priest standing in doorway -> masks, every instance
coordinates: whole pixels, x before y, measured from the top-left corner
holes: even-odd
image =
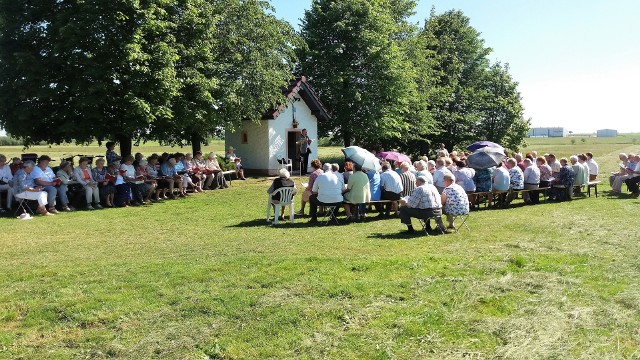
[[[300,140],[298,142],[300,145],[300,155],[302,159],[301,164],[301,174],[307,175],[307,170],[309,158],[309,154],[311,153],[311,146],[312,140],[308,137],[306,129],[302,129],[300,136]]]

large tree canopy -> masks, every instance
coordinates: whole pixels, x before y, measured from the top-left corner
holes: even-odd
[[[268,3],[258,0],[149,0],[77,1],[43,0],[37,2],[22,0],[0,0],[0,125],[13,135],[23,138],[26,145],[41,141],[56,143],[76,141],[80,143],[109,138],[119,139],[124,154],[130,151],[131,141],[159,140],[167,143],[184,144],[225,126],[232,127],[245,119],[260,119],[263,112],[281,99],[281,88],[291,79],[296,57],[292,49],[300,43],[291,26],[272,15]]]
[[[441,14],[432,13],[421,30],[407,20],[413,13],[417,2],[408,0],[383,1],[349,0],[315,0],[303,19],[302,36],[308,46],[300,51],[301,71],[307,75],[333,115],[333,120],[322,129],[328,134],[341,137],[345,145],[355,142],[368,147],[393,147],[412,153],[427,153],[434,143],[444,142],[448,147],[463,146],[480,139],[504,142],[506,146],[518,149],[529,125],[522,118],[522,108],[517,86],[508,73],[508,67],[497,64],[492,65],[488,57],[492,49],[485,47],[479,32],[470,26],[469,18],[459,11],[451,11]]]
[[[409,25],[407,20],[415,7],[415,1],[409,0],[314,0],[311,9],[304,14],[301,36],[306,42],[307,47],[300,50],[301,72],[308,76],[314,87],[332,113],[332,121],[321,128],[324,133],[342,138],[346,147],[353,141],[368,146],[393,142],[428,126],[428,117],[423,113],[415,113],[421,107],[415,106],[418,96],[415,75],[403,47],[415,33],[415,28]]]

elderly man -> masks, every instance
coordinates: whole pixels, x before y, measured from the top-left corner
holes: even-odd
[[[555,176],[560,172],[561,165],[557,160],[554,154],[548,154],[548,156],[544,158],[548,159],[547,160],[547,164],[550,166],[552,171],[552,175]]]
[[[444,158],[438,158],[436,162],[436,168],[433,174],[433,183],[440,194],[445,189],[444,179],[444,175],[451,172],[446,166],[446,162]]]
[[[310,197],[310,223],[317,223],[317,210],[318,206],[336,206],[338,204],[343,202],[343,191],[344,183],[337,177],[335,173],[331,171],[331,164],[326,163],[323,167],[324,173],[321,174],[315,179],[312,190],[312,194]]]
[[[416,186],[416,176],[410,170],[410,164],[407,162],[403,162],[400,167],[401,168],[401,172],[400,176],[403,189],[401,196],[408,196],[412,193]]]
[[[411,195],[402,199],[401,202],[400,213],[401,223],[407,225],[406,233],[413,233],[414,229],[411,223],[411,217],[425,219],[428,227],[430,230],[430,218],[435,217],[437,225],[440,230],[444,231],[444,225],[441,218],[442,212],[442,206],[441,197],[434,185],[426,183],[426,178],[420,175],[416,180],[416,188]]]
[[[37,213],[47,216],[53,214],[47,211],[46,205],[48,204],[47,194],[42,187],[36,185],[32,176],[35,166],[34,162],[29,160],[24,163],[23,168],[17,171],[13,178],[13,189],[15,198],[18,199],[37,200],[38,204]]]
[[[51,213],[55,214],[59,212],[55,208],[56,197],[58,193],[55,180],[56,177],[53,171],[49,166],[51,159],[48,155],[43,155],[38,158],[38,162],[31,175],[36,185],[42,187],[44,191],[48,194],[47,198],[48,210]],[[61,194],[61,196],[66,197],[66,192],[65,194]],[[63,201],[64,203],[68,203],[68,201]]]
[[[615,176],[612,183],[612,192],[621,193],[622,189],[622,185],[625,181],[631,177],[631,174],[635,169],[638,162],[638,157],[634,154],[628,154],[627,161],[623,161],[620,165],[620,172],[617,174]]]
[[[584,154],[586,155],[587,160],[586,162],[589,168],[589,180],[594,182],[597,178],[599,171],[599,166],[597,162],[593,159],[593,155],[590,151]]]
[[[640,183],[640,155],[635,157],[636,165],[634,169],[628,171],[629,178],[625,180],[626,185],[634,198],[637,198],[640,194],[639,181]]]
[[[523,192],[523,198],[526,204],[539,204],[539,198],[538,191],[534,191],[539,188],[540,178],[540,169],[528,158],[523,161],[525,168],[523,173],[524,189],[529,191]]]
[[[391,209],[393,209],[394,213],[398,211],[398,205],[397,201],[400,200],[403,189],[402,181],[399,174],[391,169],[391,164],[386,161],[382,163],[382,172],[380,176],[380,184],[382,191],[381,200],[390,200],[391,203],[386,204],[385,213],[381,211],[379,217],[381,218],[390,216]]]

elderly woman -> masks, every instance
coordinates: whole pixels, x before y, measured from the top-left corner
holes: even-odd
[[[206,163],[206,170],[209,174],[206,179],[205,184],[205,188],[207,189],[228,188],[229,186],[223,174],[222,168],[220,166],[215,153],[211,152],[208,156]]]
[[[524,189],[524,179],[523,172],[519,166],[517,159],[513,158],[508,158],[506,165],[509,173],[510,183],[510,189],[518,191]],[[507,197],[507,203],[511,203],[515,198],[517,196],[517,192],[510,191]]]
[[[203,192],[204,177],[199,167],[197,166],[191,153],[187,153],[183,161],[184,165],[184,169],[185,169],[189,178],[189,183],[193,188],[195,192]]]
[[[558,173],[555,177],[551,182],[552,187],[549,192],[549,200],[569,200],[572,194],[571,189],[573,185],[575,174],[572,168],[568,164],[567,158],[561,158],[559,163],[561,167]],[[566,199],[566,194],[569,194],[569,199]],[[564,188],[559,188],[555,186],[561,186]],[[570,191],[566,191],[567,188]]]
[[[551,182],[553,178],[552,171],[551,167],[548,165],[546,160],[543,156],[539,156],[536,160],[536,164],[539,170],[540,174],[540,178],[539,187],[544,188],[549,187]]]
[[[361,204],[365,204],[371,202],[371,196],[369,179],[365,169],[357,169],[349,178],[346,190],[344,194],[344,198],[345,202],[344,206],[347,218],[347,222],[354,220],[364,219],[365,214],[363,210],[359,215],[354,214],[353,215],[351,209]]]
[[[13,189],[12,191],[11,183],[13,178],[13,174],[10,167],[7,163],[7,159],[5,155],[0,154],[0,194],[5,191],[7,194],[7,209],[11,208]],[[0,200],[0,213],[4,213],[6,210],[2,207],[2,203]]]
[[[79,165],[74,171],[74,175],[78,183],[84,187],[85,193],[86,202],[87,206],[87,210],[102,209],[102,207],[100,204],[100,195],[97,181],[93,178],[92,173],[88,167],[89,159],[83,157],[79,161]],[[93,207],[92,204],[92,199],[93,201]]]
[[[433,184],[433,178],[431,172],[429,172],[428,167],[427,161],[421,160],[414,162],[415,171],[414,175],[417,177],[422,176],[427,180],[427,183]]]
[[[143,196],[143,202],[152,202],[152,196],[156,191],[158,185],[156,179],[150,176],[147,170],[148,165],[148,161],[143,159],[139,161],[136,167],[136,178],[140,181],[141,179],[142,183],[138,185],[141,192]],[[156,200],[157,198],[157,192],[156,194]]]
[[[301,205],[301,209],[295,214],[299,216],[303,216],[306,204],[310,199],[312,192],[313,185],[316,179],[319,175],[323,174],[322,168],[322,164],[317,158],[311,161],[312,170],[314,170],[309,176],[309,180],[306,188],[302,195]]]
[[[61,203],[61,209],[64,211],[71,211],[76,210],[69,205],[68,192],[68,186],[74,183],[76,179],[73,172],[73,168],[71,163],[67,161],[62,161],[56,175],[60,179],[60,183],[57,193]]]
[[[180,188],[182,187],[182,183],[183,179],[182,176],[178,175],[176,169],[176,158],[169,158],[161,165],[160,170],[163,176],[171,181]],[[170,191],[170,198],[175,199],[176,197],[174,193],[172,188]]]
[[[268,194],[273,194],[273,192],[281,188],[285,187],[289,187],[294,188],[293,192],[294,196],[297,191],[294,181],[290,179],[290,172],[286,169],[279,169],[279,177],[275,178],[267,191]],[[271,200],[271,204],[274,208],[275,212],[275,204],[279,203],[281,199],[279,193],[272,195]],[[281,214],[274,214],[274,216],[279,216],[284,219],[284,205],[281,208]]]
[[[159,159],[157,155],[153,155],[149,157],[146,169],[147,174],[150,179],[154,179],[157,183],[155,199],[158,200],[163,200],[168,199],[167,192],[173,195],[174,183],[174,179],[165,177],[160,175],[160,167],[158,164]]]
[[[236,175],[238,179],[242,180],[246,180],[245,176],[244,175],[244,168],[242,164],[241,163],[241,158],[235,154],[234,150],[236,149],[231,146],[230,146],[227,151],[224,158],[233,163],[236,169]]]
[[[354,165],[352,161],[346,161],[344,165],[344,171],[343,176],[344,180],[344,184],[347,185],[350,177],[354,172]]]
[[[43,191],[42,187],[36,186],[31,174],[34,169],[35,165],[34,161],[28,160],[23,164],[23,168],[17,170],[13,178],[13,192],[16,199],[37,200],[38,204],[37,213],[48,216],[53,214],[47,211],[47,202],[48,196],[47,192]]]
[[[92,175],[94,180],[98,186],[99,194],[100,198],[106,207],[113,207],[113,201],[115,194],[115,188],[111,179],[111,174],[110,176],[108,170],[105,166],[105,161],[102,157],[96,160],[95,166],[92,170]]]
[[[448,229],[455,229],[454,220],[455,216],[464,215],[468,214],[470,209],[466,192],[462,187],[455,182],[456,180],[454,175],[450,173],[444,175],[445,188],[441,195],[441,201],[443,205],[443,213],[446,214],[448,222]]]

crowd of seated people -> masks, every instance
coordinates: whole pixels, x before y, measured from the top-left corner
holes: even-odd
[[[215,153],[210,153],[205,160],[202,153],[189,154],[175,153],[152,154],[146,158],[140,153],[130,156],[121,157],[114,151],[114,142],[108,142],[105,156],[97,158],[93,165],[93,157],[81,157],[76,168],[71,161],[63,160],[55,170],[50,166],[51,158],[46,155],[39,156],[35,161],[15,158],[8,165],[6,156],[0,154],[0,214],[13,207],[14,200],[38,200],[37,213],[44,215],[52,215],[62,211],[75,211],[78,204],[88,210],[116,207],[135,206],[172,199],[189,196],[188,190],[198,193],[208,190],[229,188],[229,185]],[[240,178],[244,178],[244,172],[237,168]],[[2,194],[7,199],[3,203]]]
[[[539,156],[533,151],[524,155],[516,153],[495,167],[476,170],[467,166],[465,154],[453,152],[449,153],[441,150],[440,157],[434,160],[422,159],[413,163],[405,162],[392,163],[380,160],[380,171],[364,168],[347,160],[342,174],[337,164],[323,164],[317,159],[311,163],[314,170],[310,175],[302,194],[302,204],[296,216],[305,216],[306,203],[310,204],[310,223],[318,223],[318,208],[338,206],[344,207],[347,222],[362,220],[370,208],[375,207],[379,213],[378,217],[385,218],[392,215],[401,217],[403,223],[410,225],[410,217],[419,214],[440,214],[447,215],[448,225],[437,224],[438,228],[447,229],[455,228],[454,218],[469,212],[480,196],[485,196],[488,206],[495,204],[508,205],[521,193],[525,205],[539,204],[540,191],[545,191],[550,200],[566,200],[568,193],[588,184],[597,179],[599,168],[591,153],[581,154],[558,160],[554,154]],[[637,195],[640,191],[640,167],[635,172],[627,171],[618,175],[626,180],[634,175],[630,188]]]

